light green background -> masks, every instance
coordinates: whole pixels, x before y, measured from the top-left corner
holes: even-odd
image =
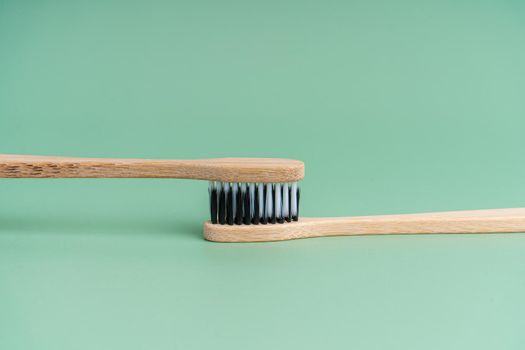
[[[521,1],[129,1],[46,1],[0,0],[0,152],[5,153],[114,157],[195,158],[230,156],[290,157],[307,163],[301,214],[305,216],[336,216],[525,206],[525,7]],[[207,216],[207,183],[167,180],[0,180],[0,349],[505,349],[525,348],[525,234],[431,236],[341,237],[262,244],[213,244],[201,239],[201,225]]]

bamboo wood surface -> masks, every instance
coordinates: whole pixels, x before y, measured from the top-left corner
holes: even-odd
[[[279,224],[255,225],[225,225],[213,224],[208,221],[204,223],[204,236],[206,240],[221,242],[254,242],[287,240],[314,237],[350,235],[415,234],[455,233],[490,233],[525,232],[525,208],[513,208],[511,209],[498,209],[411,214],[350,217],[320,218],[300,218],[298,222]]]
[[[291,182],[301,180],[304,176],[304,163],[296,160],[271,158],[223,158],[192,160],[166,160],[83,158],[17,155],[0,154],[0,178],[172,178],[208,180],[230,182]]]

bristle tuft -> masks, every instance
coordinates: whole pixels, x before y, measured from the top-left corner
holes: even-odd
[[[242,225],[240,224],[249,225],[284,223],[298,220],[299,214],[299,187],[297,182],[289,183],[237,183],[219,182],[211,181],[209,185],[210,214],[212,224]]]

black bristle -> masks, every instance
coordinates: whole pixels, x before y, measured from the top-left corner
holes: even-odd
[[[261,224],[266,224],[268,223],[268,219],[266,215],[266,211],[264,207],[263,208],[263,214],[260,221]],[[262,196],[263,200],[263,206],[265,206],[266,196],[266,194],[267,190],[266,185],[264,185],[262,186],[263,190]]]
[[[233,191],[231,187],[230,188],[229,192],[228,190],[227,201],[227,224],[229,225],[233,225],[234,223],[233,203]]]
[[[288,196],[289,200],[288,207],[288,214],[285,218],[285,219],[287,222],[291,222],[292,221],[291,216],[291,201],[292,203],[291,196],[291,186],[289,186],[288,189]]]
[[[217,192],[216,188],[213,188],[210,192],[210,211],[211,221],[213,224],[217,224],[218,220],[217,219]]]
[[[255,187],[254,198],[254,215],[252,221],[253,224],[258,225],[260,220],[259,213],[258,187],[256,183]]]
[[[273,206],[272,215],[270,219],[272,224],[275,224],[276,222],[276,215],[275,198],[276,198],[275,193],[275,185],[272,185],[272,200],[274,204]]]
[[[280,212],[276,213],[276,218],[277,222],[281,224],[284,223],[283,213],[283,209],[282,205],[283,201],[283,186],[281,185],[280,184],[279,189]],[[276,204],[277,202],[276,197],[275,196],[274,201]],[[274,203],[274,209],[277,207]]]
[[[249,185],[246,189],[246,191],[244,194],[243,219],[244,219],[243,222],[244,224],[248,225],[251,223],[250,204],[250,200]]]
[[[235,200],[236,200],[236,207],[235,224],[237,225],[241,225],[242,223],[242,215],[243,217],[242,210],[242,193],[240,189],[241,188],[238,188]]]
[[[293,221],[298,221],[299,213],[299,204],[300,194],[300,190],[301,189],[297,188],[297,212],[295,216],[292,217]]]
[[[298,220],[299,216],[300,200],[300,189],[298,186],[297,191],[297,217],[296,221]]]
[[[225,224],[226,220],[226,200],[224,191],[222,187],[221,187],[219,195],[219,207],[218,222],[223,225]]]

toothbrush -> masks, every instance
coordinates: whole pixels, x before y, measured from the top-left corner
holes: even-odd
[[[304,177],[304,162],[293,160],[269,158],[222,158],[195,160],[161,160],[139,159],[91,158],[18,155],[0,154],[0,178],[166,178],[207,180],[229,182],[261,182],[270,183],[274,182],[297,181]]]
[[[163,160],[84,158],[56,157],[16,155],[0,155],[0,178],[167,178],[209,180],[210,215],[212,219],[204,223],[204,238],[211,241],[224,242],[252,242],[277,241],[304,238],[343,235],[458,233],[486,233],[525,232],[525,208],[499,209],[412,214],[323,218],[299,218],[300,189],[298,183],[304,176],[304,163],[296,160],[268,158],[224,158],[193,160]]]
[[[412,214],[342,217],[310,218],[301,218],[296,222],[292,222],[281,225],[227,225],[213,224],[209,221],[204,224],[204,236],[206,240],[221,242],[253,242],[278,241],[305,238],[335,236],[402,234],[429,234],[478,233],[496,233],[525,232],[525,208],[512,208],[508,209],[495,209]]]

